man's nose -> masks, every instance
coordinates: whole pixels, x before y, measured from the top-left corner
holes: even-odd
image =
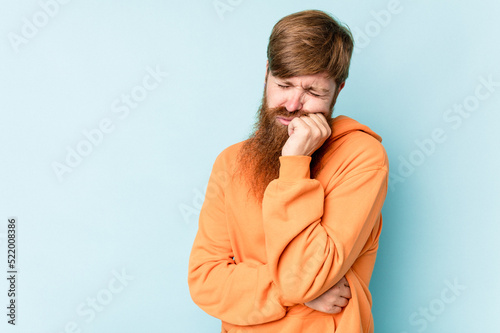
[[[303,103],[302,101],[303,95],[300,91],[295,91],[290,93],[286,102],[285,107],[289,112],[293,112],[298,111],[302,109]]]

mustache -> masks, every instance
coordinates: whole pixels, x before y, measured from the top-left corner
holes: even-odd
[[[268,109],[268,113],[274,117],[278,116],[286,118],[299,117],[309,114],[310,113],[306,110],[299,110],[291,112],[289,111],[284,107],[278,107],[274,108],[270,108]]]

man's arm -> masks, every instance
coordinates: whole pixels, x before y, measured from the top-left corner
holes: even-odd
[[[192,298],[197,305],[210,315],[235,325],[254,325],[272,321],[282,318],[286,312],[285,306],[281,302],[279,294],[272,280],[269,268],[265,265],[249,265],[245,263],[236,264],[233,259],[234,255],[230,241],[226,223],[224,188],[230,179],[226,172],[227,167],[220,155],[216,161],[209,182],[206,197],[200,215],[198,232],[190,255],[188,281]]]
[[[281,156],[280,177],[271,182],[265,192],[263,203],[263,213],[267,255],[272,277],[282,296],[284,301],[295,303],[309,302],[325,292],[341,279],[359,256],[380,217],[380,213],[387,190],[388,163],[385,151],[378,141],[364,134],[359,134],[354,141],[340,148],[354,151],[353,160],[345,162],[345,169],[335,179],[331,179],[325,191],[318,180],[309,178],[310,156]]]
[[[210,178],[206,197],[200,214],[199,229],[190,255],[188,281],[192,298],[205,312],[226,322],[236,325],[254,325],[272,321],[282,318],[286,313],[286,308],[272,279],[268,265],[249,265],[245,263],[235,263],[227,229],[224,202],[224,186],[229,181],[229,177],[225,172],[224,162],[218,157]],[[346,306],[346,299],[350,297],[350,291],[340,281],[337,287],[332,289],[316,300],[306,305],[318,311],[330,313],[335,313]],[[291,306],[295,304],[289,303],[285,305]]]

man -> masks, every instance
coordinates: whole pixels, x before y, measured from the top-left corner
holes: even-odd
[[[322,11],[304,11],[284,17],[274,26],[269,42],[264,94],[255,131],[249,139],[225,149],[215,161],[199,221],[199,228],[190,257],[188,282],[193,300],[207,313],[222,320],[222,332],[373,332],[371,297],[368,287],[375,261],[382,224],[381,211],[387,189],[388,161],[379,136],[366,127],[345,116],[331,118],[335,101],[347,78],[353,44],[351,32]]]

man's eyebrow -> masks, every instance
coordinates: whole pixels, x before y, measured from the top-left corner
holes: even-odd
[[[308,86],[302,87],[303,89],[307,91],[311,91],[311,90],[325,94],[329,94],[330,92],[331,91],[327,88],[323,88],[313,85]],[[283,79],[277,78],[284,84],[290,86],[295,86],[294,84],[287,79]]]
[[[283,84],[291,86],[294,86],[293,83],[292,84],[289,80],[285,79],[280,79],[278,77],[278,80],[280,80]]]
[[[322,88],[317,86],[311,85],[313,86],[304,87],[305,90],[309,91],[314,90],[312,91],[320,92],[325,94],[329,94],[330,92],[331,91],[327,88]]]

